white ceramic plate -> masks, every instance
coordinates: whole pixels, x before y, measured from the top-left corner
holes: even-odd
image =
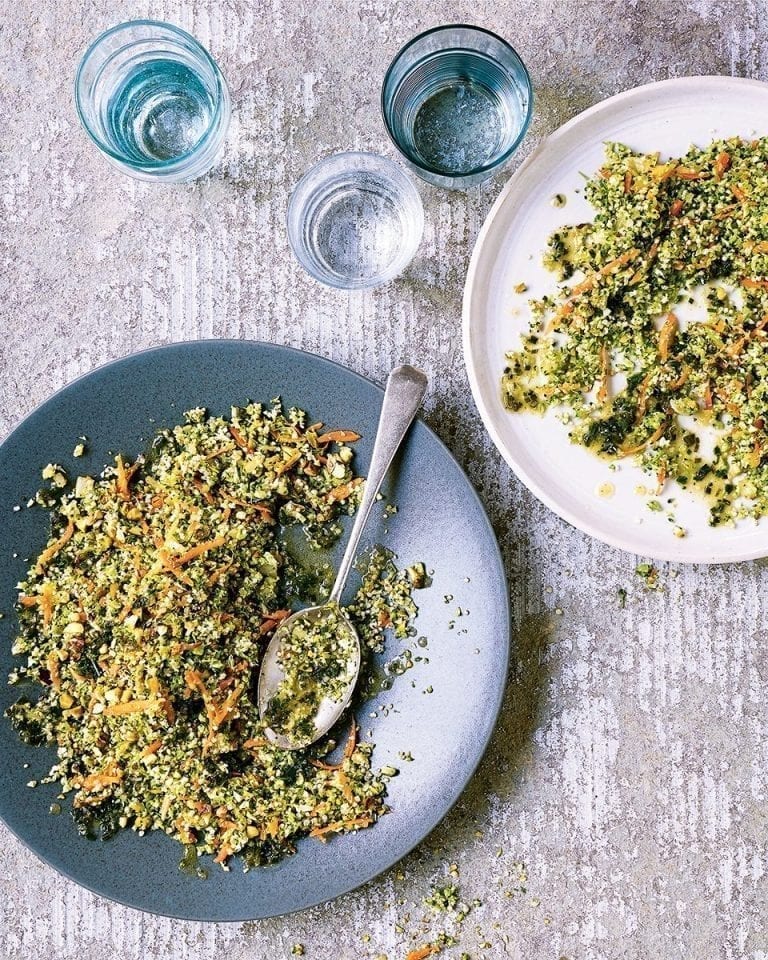
[[[741,521],[736,527],[710,528],[705,501],[668,482],[660,499],[666,510],[656,514],[646,507],[651,495],[638,495],[637,487],[653,488],[653,479],[625,460],[612,472],[607,463],[568,441],[567,430],[553,415],[511,414],[504,410],[499,393],[505,351],[517,347],[530,321],[529,299],[555,290],[556,281],[540,262],[550,232],[563,225],[591,219],[592,209],[581,193],[583,173],[592,176],[602,164],[605,140],[621,141],[638,150],[673,155],[683,154],[692,143],[703,147],[716,137],[765,135],[768,131],[768,83],[728,77],[697,77],[675,79],[643,86],[608,99],[577,116],[546,139],[506,185],[481,230],[469,268],[464,297],[464,353],[474,398],[491,437],[515,473],[541,501],[574,526],[608,543],[628,551],[661,560],[718,563],[768,556],[768,522]],[[557,192],[567,195],[566,206],[556,209],[550,201]],[[599,489],[608,481],[616,489],[611,497],[600,496]],[[516,294],[512,288],[521,281],[529,285],[526,294]],[[683,539],[672,535],[675,524],[686,530]]]

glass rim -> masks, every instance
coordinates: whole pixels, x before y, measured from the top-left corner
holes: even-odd
[[[534,94],[530,74],[523,60],[511,43],[496,33],[486,28],[466,23],[454,23],[436,26],[422,32],[410,39],[395,55],[388,67],[381,85],[380,108],[386,131],[397,150],[419,171],[455,182],[492,171],[507,162],[520,144],[528,130],[533,114]],[[405,53],[418,42],[431,35],[449,30],[464,30],[489,36],[500,43],[510,51],[522,69],[528,100],[524,118],[519,131],[511,145],[498,157],[491,162],[478,166],[459,174],[452,175],[417,160],[411,153],[402,147],[390,124],[385,104],[385,90],[395,67]],[[464,49],[459,47],[447,47],[447,51]]]
[[[171,171],[178,165],[182,165],[198,152],[210,139],[221,118],[227,95],[226,82],[218,65],[207,49],[192,35],[182,28],[168,22],[145,18],[120,22],[97,35],[88,46],[80,59],[74,79],[76,112],[83,128],[89,137],[101,151],[119,163],[143,171]],[[84,114],[80,96],[81,78],[85,65],[96,49],[105,39],[129,27],[148,27],[161,28],[189,42],[200,53],[211,68],[216,82],[217,97],[213,116],[204,134],[194,146],[179,156],[166,160],[139,160],[129,159],[114,149],[94,132]]]
[[[293,187],[292,196],[304,182],[308,180],[317,170],[330,165],[335,161],[349,160],[353,159],[365,162],[371,162],[375,165],[381,164],[396,172],[396,176],[402,178],[415,191],[415,185],[402,168],[394,159],[373,151],[359,150],[343,150],[333,152],[313,162],[298,179]]]

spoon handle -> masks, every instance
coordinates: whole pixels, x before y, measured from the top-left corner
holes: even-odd
[[[331,601],[339,602],[355,558],[360,540],[374,502],[395,455],[422,402],[429,381],[424,373],[408,364],[393,369],[388,378],[368,474],[365,483],[363,497],[330,596]]]

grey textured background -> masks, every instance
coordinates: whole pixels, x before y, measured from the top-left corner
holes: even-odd
[[[542,960],[768,958],[766,789],[768,660],[764,630],[768,568],[759,563],[719,569],[661,569],[662,593],[647,593],[633,572],[636,560],[587,539],[551,515],[521,488],[484,435],[468,391],[459,342],[461,287],[474,238],[507,173],[464,196],[420,186],[428,220],[419,256],[402,279],[376,292],[347,295],[318,287],[295,265],[287,245],[283,218],[291,185],[314,160],[338,149],[363,148],[392,153],[378,116],[379,84],[390,57],[413,33],[441,22],[464,20],[487,26],[510,39],[530,66],[537,95],[536,118],[525,148],[584,107],[635,84],[683,74],[722,73],[768,78],[766,10],[762,2],[571,0],[427,0],[416,2],[373,0],[142,0],[138,3],[0,0],[0,318],[0,436],[61,385],[99,364],[151,344],[205,336],[262,338],[314,350],[381,381],[392,364],[410,359],[432,375],[427,418],[464,464],[489,509],[508,563],[516,628],[508,702],[490,751],[459,806],[426,842],[395,870],[339,902],[283,920],[220,927],[158,919],[108,903],[62,880],[0,828],[0,955],[4,958],[228,958],[286,958],[297,941],[317,960],[399,957],[430,936],[421,924],[423,895],[456,862],[463,894],[483,901],[464,924],[461,946],[447,954]],[[192,31],[217,57],[232,88],[234,117],[224,160],[211,176],[191,185],[154,187],[125,179],[104,162],[77,126],[71,80],[84,46],[99,30],[136,15],[168,19]],[[519,892],[519,862],[527,865],[526,893]],[[616,602],[619,586],[629,589],[626,610]]]

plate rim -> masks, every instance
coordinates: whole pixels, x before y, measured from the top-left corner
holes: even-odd
[[[476,759],[460,782],[452,800],[438,817],[429,817],[427,830],[410,846],[364,880],[347,884],[331,896],[312,897],[304,904],[288,910],[257,915],[222,918],[211,913],[192,915],[160,909],[151,909],[128,902],[125,898],[107,894],[88,882],[76,878],[66,869],[52,862],[21,835],[0,815],[4,827],[31,853],[48,867],[78,886],[105,900],[149,915],[193,922],[240,923],[290,916],[336,900],[366,886],[407,857],[431,835],[454,808],[470,784],[487,752],[499,720],[508,684],[511,655],[512,624],[508,577],[498,539],[481,497],[456,457],[439,436],[418,414],[415,422],[421,424],[464,478],[472,499],[478,508],[482,524],[490,536],[493,549],[486,559],[494,563],[498,577],[502,619],[507,629],[498,632],[505,640],[498,675],[504,680],[498,686],[492,708],[486,715],[490,720],[487,731],[480,741]],[[374,388],[381,399],[385,391],[377,382],[335,360],[297,347],[269,341],[234,338],[206,338],[190,340],[171,341],[144,348],[101,363],[60,387],[23,417],[0,441],[0,447],[4,447],[29,420],[44,411],[64,394],[92,376],[135,358],[175,350],[227,346],[232,349],[240,346],[286,351],[318,361]]]
[[[707,74],[698,76],[675,77],[639,85],[606,98],[578,113],[546,136],[523,162],[505,184],[489,211],[478,234],[469,263],[462,301],[462,341],[464,361],[473,398],[484,426],[500,454],[513,472],[532,494],[559,518],[594,539],[636,556],[641,555],[663,562],[713,565],[735,563],[764,558],[768,555],[768,541],[764,547],[738,551],[731,556],[721,557],[711,552],[705,555],[679,550],[675,553],[666,552],[663,548],[638,551],[632,540],[609,532],[598,532],[588,519],[561,505],[540,485],[520,463],[502,439],[494,424],[491,408],[481,387],[472,320],[472,303],[485,246],[503,207],[515,190],[522,176],[544,151],[552,149],[575,128],[627,102],[664,89],[693,89],[700,93],[718,87],[750,88],[768,93],[768,82],[752,78]]]

